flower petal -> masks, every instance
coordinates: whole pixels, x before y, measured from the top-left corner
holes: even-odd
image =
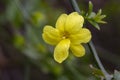
[[[78,30],[82,28],[80,27],[82,27],[84,22],[84,18],[76,12],[74,12],[69,15],[68,16],[66,20],[65,27],[65,31],[71,33],[76,33],[78,31],[80,31]]]
[[[61,41],[60,42],[55,48],[54,53],[54,59],[59,63],[61,63],[68,57],[70,44],[70,40],[68,39],[64,39]]]
[[[81,57],[85,55],[85,50],[83,46],[81,45],[72,45],[71,44],[70,49],[75,56],[77,57]]]
[[[69,37],[71,41],[72,44],[76,44],[85,43],[89,42],[91,39],[91,33],[88,29],[84,28],[82,28],[78,33],[70,35]]]
[[[66,19],[68,15],[66,14],[62,14],[58,19],[56,23],[56,28],[60,30],[58,31],[64,32],[64,27],[66,20]]]
[[[51,26],[45,26],[43,30],[43,32],[42,36],[45,42],[52,45],[56,45],[61,39],[60,35],[59,30],[56,29]]]

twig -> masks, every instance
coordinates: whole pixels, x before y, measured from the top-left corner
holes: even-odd
[[[97,52],[95,48],[93,43],[92,42],[91,40],[88,44],[89,47],[91,52],[93,53],[94,57],[96,60],[99,67],[103,73],[106,79],[107,80],[111,80],[111,77],[107,72],[103,66],[97,54]]]
[[[97,62],[99,67],[105,76],[106,80],[111,80],[111,77],[107,72],[103,66],[98,56],[95,48],[93,43],[92,42],[92,41],[88,43],[88,45],[95,58],[95,59]],[[80,13],[80,10],[76,1],[77,0],[70,0],[73,7],[76,12]]]

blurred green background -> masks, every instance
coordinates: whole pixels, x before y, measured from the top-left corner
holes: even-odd
[[[63,13],[71,13],[73,10],[69,0],[0,0],[0,80],[100,80],[100,78],[96,75],[92,74],[93,72],[91,68],[88,66],[91,64],[97,68],[98,68],[98,66],[93,56],[90,52],[87,46],[85,44],[86,50],[86,54],[85,56],[81,58],[77,58],[70,54],[69,58],[64,62],[61,64],[56,63],[53,58],[53,51],[54,47],[48,45],[43,41],[41,36],[44,25],[48,24],[54,26],[59,15]],[[97,12],[100,7],[103,11],[103,14],[105,14],[108,16],[104,19],[107,23],[108,24],[100,25],[101,29],[100,31],[94,28],[88,22],[85,26],[91,30],[93,36],[92,39],[94,43],[99,56],[104,66],[108,72],[112,74],[115,70],[120,70],[120,16],[120,0],[91,0],[94,6],[94,11]],[[83,10],[87,11],[88,9],[88,4],[89,0],[77,0],[78,3],[81,10]]]

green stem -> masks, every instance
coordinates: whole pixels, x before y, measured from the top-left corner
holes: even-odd
[[[79,13],[80,13],[80,10],[76,1],[77,0],[70,0],[72,5],[73,9]]]
[[[89,47],[91,52],[93,53],[94,57],[95,58],[97,63],[99,67],[103,73],[106,79],[107,80],[111,80],[111,77],[107,72],[103,66],[97,54],[98,54],[96,50],[92,41],[91,40],[88,44]]]
[[[92,44],[92,40],[89,44],[88,42],[88,45],[95,58],[95,60],[96,60],[99,67],[105,76],[106,80],[111,80],[111,77],[107,72],[103,66],[97,54],[97,52],[95,48],[93,42]],[[80,10],[76,1],[77,0],[70,0],[73,7],[76,12],[80,13]]]

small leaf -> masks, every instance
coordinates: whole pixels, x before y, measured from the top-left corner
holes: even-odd
[[[102,10],[100,8],[96,16],[100,16],[102,12]]]
[[[116,70],[114,72],[114,80],[120,80],[120,72]]]
[[[107,16],[105,15],[101,15],[102,11],[101,9],[100,9],[94,18],[94,21],[98,23],[107,23],[104,21],[101,20]]]
[[[105,77],[102,71],[101,70],[94,67],[92,66],[94,65],[90,65],[90,69],[91,68],[94,75],[98,77],[104,78]]]
[[[96,29],[100,30],[100,28],[98,24],[99,23],[93,22],[95,21],[88,20]]]
[[[104,24],[108,22],[103,21],[97,21],[97,23],[101,23]]]
[[[88,16],[90,15],[93,9],[93,5],[91,1],[89,1],[89,5]]]
[[[85,14],[84,18],[91,24],[96,28],[99,30],[100,30],[99,24],[97,23],[100,23],[105,24],[106,22],[101,19],[103,19],[107,16],[106,15],[102,15],[102,9],[99,9],[99,11],[97,13],[93,12],[93,5],[91,1],[89,1],[89,9],[87,13]]]
[[[92,12],[91,13],[88,17],[88,19],[94,18],[96,15],[96,13]]]
[[[81,15],[84,16],[86,15],[85,11],[81,10]]]
[[[101,15],[100,18],[102,19],[106,17],[106,15]]]

